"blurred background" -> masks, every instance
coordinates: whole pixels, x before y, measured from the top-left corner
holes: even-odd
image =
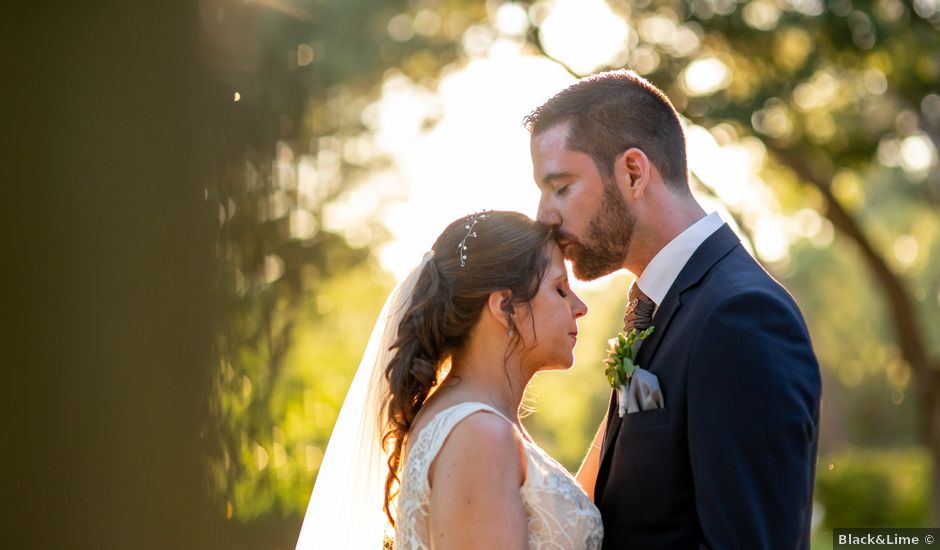
[[[8,98],[2,102],[4,176],[4,373],[2,482],[10,512],[1,515],[13,548],[292,548],[337,414],[384,297],[453,218],[481,209],[515,209],[534,216],[537,200],[522,117],[577,77],[610,68],[631,68],[664,89],[685,119],[694,190],[708,210],[718,210],[767,269],[793,293],[808,320],[822,369],[824,391],[815,508],[814,548],[829,548],[833,526],[940,526],[940,0],[605,0],[542,0],[531,2],[448,0],[205,0],[142,6],[119,2],[14,8],[0,32]],[[606,408],[609,391],[601,374],[606,342],[618,329],[630,275],[621,274],[576,287],[590,306],[571,372],[539,375],[529,391],[527,426],[537,442],[574,471]]]

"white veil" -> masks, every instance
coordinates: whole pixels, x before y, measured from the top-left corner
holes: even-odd
[[[382,449],[381,438],[388,414],[381,404],[388,391],[388,384],[384,377],[384,371],[393,354],[389,349],[396,339],[401,318],[410,303],[414,287],[424,266],[432,255],[429,251],[415,269],[391,292],[374,327],[366,349],[343,404],[326,450],[307,509],[297,544],[296,550],[330,549],[343,550],[382,550],[385,531],[390,526],[383,509],[388,454]]]

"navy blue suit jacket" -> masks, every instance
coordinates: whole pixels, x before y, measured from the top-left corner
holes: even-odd
[[[604,549],[778,549],[808,549],[817,445],[821,385],[818,366],[802,315],[791,296],[758,265],[726,224],[704,242],[685,265],[653,317],[654,333],[639,349],[638,364],[658,376],[666,407],[618,417],[613,397],[594,495],[605,525]]]

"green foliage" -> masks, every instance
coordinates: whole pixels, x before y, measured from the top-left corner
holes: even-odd
[[[918,438],[917,417],[912,389],[912,373],[899,354],[883,302],[877,298],[879,290],[872,280],[857,270],[857,251],[847,239],[837,238],[828,247],[819,247],[807,239],[792,246],[789,263],[779,276],[797,299],[809,326],[815,351],[823,369],[823,409],[820,445],[821,452],[844,445],[891,446],[914,444]]]
[[[226,506],[230,507],[233,519],[240,521],[251,520],[274,512],[295,517],[302,516],[330,434],[384,298],[391,286],[391,280],[370,264],[363,265],[325,281],[314,290],[304,293],[299,300],[291,335],[291,346],[284,359],[281,371],[267,386],[256,388],[248,376],[243,376],[239,390],[223,392],[224,404],[232,417],[244,423],[229,426],[236,434],[234,445],[238,454],[215,465],[216,475],[222,479],[231,479]],[[252,417],[245,412],[252,403],[261,403],[265,408],[257,413],[271,422],[265,429],[252,428],[245,421]],[[229,474],[237,468],[237,475]]]
[[[854,449],[819,458],[818,466],[815,499],[824,509],[823,523],[827,527],[925,527],[929,525],[929,494],[931,486],[932,464],[928,450],[920,447],[900,450]]]

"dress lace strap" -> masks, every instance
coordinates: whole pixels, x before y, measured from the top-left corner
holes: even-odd
[[[516,433],[516,429],[510,420],[492,406],[479,402],[466,402],[448,408],[438,413],[418,435],[419,439],[425,437],[429,439],[425,456],[425,464],[430,464],[439,452],[450,433],[455,426],[472,414],[481,411],[485,411],[493,413],[506,421]]]

